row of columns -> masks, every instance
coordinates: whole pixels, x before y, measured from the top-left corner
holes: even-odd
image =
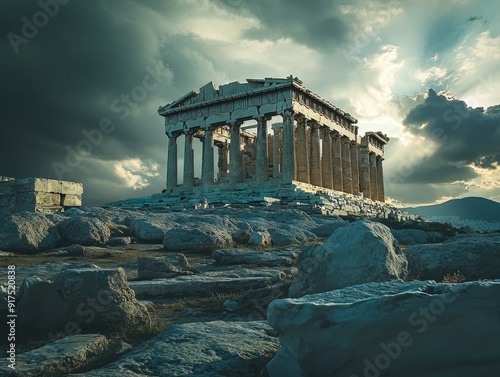
[[[269,117],[257,117],[256,160],[256,170],[255,179],[258,184],[262,184],[269,179],[269,161],[272,161],[274,177],[280,175],[282,180],[286,182],[296,180],[331,189],[357,195],[361,192],[364,197],[384,202],[384,186],[383,182],[382,157],[369,152],[366,147],[357,147],[356,142],[314,122],[310,122],[304,117],[298,117],[296,131],[294,124],[294,114],[292,110],[285,110],[282,115],[283,119],[283,127],[274,129],[273,145],[268,147],[267,122]],[[221,152],[218,165],[225,178],[227,173],[227,182],[233,185],[242,181],[242,157],[240,145],[240,130],[242,121],[230,123],[229,165],[227,161],[227,143],[219,145]],[[214,151],[213,128],[208,127],[205,131],[203,142],[202,167],[202,185],[207,186],[214,184]],[[189,188],[194,186],[194,168],[193,131],[185,130],[183,186]],[[169,134],[167,168],[167,191],[177,187],[177,135]],[[272,156],[268,156],[269,149],[272,149]]]

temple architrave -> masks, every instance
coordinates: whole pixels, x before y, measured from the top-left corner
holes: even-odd
[[[328,190],[333,190],[381,202],[385,202],[384,191],[383,166],[384,146],[390,139],[381,132],[369,132],[362,136],[358,134],[357,120],[349,114],[307,89],[299,79],[291,76],[285,78],[248,79],[246,83],[232,82],[215,88],[212,82],[159,109],[158,113],[165,118],[165,130],[168,137],[166,192],[208,190],[214,186],[229,190],[243,185],[251,186],[282,187],[287,184],[303,183]],[[195,177],[195,158],[193,146],[195,138],[202,142],[201,180]],[[178,171],[178,137],[184,134],[184,157],[182,176]],[[281,120],[270,124],[271,118]]]

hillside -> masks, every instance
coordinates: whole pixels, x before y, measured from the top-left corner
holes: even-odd
[[[433,217],[437,216],[444,217],[457,217],[463,220],[470,220],[494,222],[500,222],[500,203],[481,197],[466,197],[468,198],[454,199],[440,204],[425,206],[403,208],[408,212],[422,215],[428,217]]]

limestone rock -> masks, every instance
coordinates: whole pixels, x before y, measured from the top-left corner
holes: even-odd
[[[51,343],[36,349],[17,355],[15,371],[4,366],[0,367],[0,374],[3,376],[35,377],[40,376],[57,376],[66,375],[76,372],[93,364],[102,362],[111,357],[114,352],[110,343],[104,336],[93,334],[78,334],[59,339]]]
[[[8,251],[27,251],[46,250],[55,247],[59,239],[59,234],[54,223],[41,214],[25,212],[9,215],[0,220],[0,249]]]
[[[294,250],[256,251],[248,251],[237,249],[225,249],[223,250],[218,250],[214,251],[213,256],[218,264],[226,265],[247,264],[272,267],[279,266],[291,266],[295,264],[299,255],[299,250]]]
[[[269,246],[271,243],[271,235],[266,231],[256,231],[251,234],[251,235],[248,241],[248,244],[254,246],[263,246],[261,247]]]
[[[163,242],[164,247],[167,251],[191,253],[206,253],[211,252],[217,249],[232,247],[234,243],[232,238],[228,231],[223,228],[219,228],[208,224],[203,224],[198,227],[192,227],[182,226],[174,228],[166,232]]]
[[[170,277],[175,276],[180,273],[185,273],[189,267],[188,259],[182,254],[173,254],[161,257],[142,257],[138,259],[138,276],[140,280],[150,279]]]
[[[241,322],[231,322],[215,321],[213,322],[189,323],[171,326],[162,333],[131,350],[116,361],[100,369],[77,375],[83,377],[99,376],[118,377],[128,376],[135,377],[148,375],[161,376],[218,377],[225,376],[239,377],[258,376],[268,360],[273,356],[278,348],[277,339],[267,334],[271,329],[265,321]]]
[[[156,218],[151,219],[139,219],[132,221],[130,226],[132,234],[141,241],[149,243],[160,243],[162,242],[166,232],[174,227],[175,223],[169,223],[167,224],[165,220]]]
[[[413,277],[421,279],[429,279],[441,281],[445,275],[451,275],[458,272],[468,280],[489,279],[500,278],[500,234],[478,235],[471,234],[466,236],[456,237],[444,243],[434,244],[418,245],[408,248],[403,251],[408,260],[408,267]]]
[[[98,218],[87,216],[75,216],[69,218],[58,224],[58,229],[61,236],[61,241],[67,244],[79,244],[84,246],[105,244],[109,239],[111,234],[109,226],[105,222]]]
[[[303,295],[328,291],[366,282],[377,282],[406,277],[407,265],[406,257],[401,252],[389,228],[382,224],[365,220],[359,220],[349,225],[338,229],[322,245],[304,250],[299,259],[298,265],[299,271],[289,290],[289,297],[299,297]]]
[[[129,286],[135,291],[137,297],[141,299],[153,297],[167,297],[174,298],[190,296],[205,296],[209,293],[245,292],[249,290],[268,286],[281,281],[285,275],[281,270],[255,270],[239,269],[199,275],[181,276],[173,278],[139,281],[133,281],[129,282]]]
[[[420,229],[400,229],[398,230],[393,230],[391,231],[393,235],[399,244],[405,245],[409,245],[422,244],[429,243],[429,238],[428,233]]]
[[[370,283],[294,299],[274,300],[268,308],[268,321],[279,334],[281,349],[267,367],[270,377],[331,376],[446,377],[494,376],[500,375],[500,349],[498,345],[500,330],[498,297],[500,297],[500,280],[485,282],[474,282],[452,285],[429,282],[408,282],[396,281],[380,283]]]
[[[86,333],[100,331],[110,331],[119,329],[128,330],[149,325],[149,315],[146,308],[136,300],[134,292],[128,287],[125,273],[122,268],[110,269],[77,268],[67,270],[56,275],[52,281],[43,281],[33,282],[23,293],[19,298],[17,308],[19,315],[19,328],[24,331],[45,332],[53,330],[64,330],[71,335],[81,331]]]
[[[108,241],[108,245],[113,246],[121,246],[128,245],[132,243],[131,237],[111,237]]]
[[[316,224],[310,231],[318,237],[326,238],[331,236],[336,229],[345,226],[349,223],[336,216],[323,216],[319,217],[315,217],[313,218]]]
[[[268,231],[271,236],[272,244],[276,246],[285,246],[303,243],[313,241],[317,239],[317,236],[309,230],[296,226],[285,224],[279,227],[275,228],[269,228]]]

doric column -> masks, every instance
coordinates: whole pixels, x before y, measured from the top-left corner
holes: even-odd
[[[351,156],[350,147],[350,141],[348,137],[341,137],[342,149],[342,172],[343,190],[344,192],[352,194],[353,190],[352,179]]]
[[[203,147],[202,170],[202,182],[203,186],[213,185],[214,181],[214,159],[213,153],[214,149],[213,140],[213,129],[210,127],[205,129],[205,136],[203,142]]]
[[[311,144],[310,167],[310,183],[317,186],[322,186],[321,158],[320,141],[320,131],[318,123],[313,123],[311,127]]]
[[[283,173],[283,181],[290,182],[295,179],[295,156],[294,133],[294,125],[293,110],[287,109],[282,113],[283,119],[283,155],[282,159]]]
[[[297,162],[297,180],[302,182],[309,183],[310,181],[309,158],[310,157],[308,149],[307,134],[307,123],[305,117],[300,117],[297,122],[297,152],[296,156]]]
[[[167,166],[167,173],[166,186],[167,190],[171,190],[177,188],[177,173],[178,175],[177,166],[177,139],[178,135],[172,135],[174,134],[168,135],[167,133],[168,139],[168,143]]]
[[[240,127],[242,123],[238,121],[235,122],[230,125],[230,151],[229,174],[229,183],[234,184],[241,182],[242,178],[242,161],[240,139]]]
[[[354,140],[353,142],[352,140],[350,150],[351,160],[352,182],[353,189],[352,193],[355,195],[359,195],[360,192],[359,167],[358,151],[357,144]]]
[[[322,186],[333,190],[333,179],[332,150],[332,146],[330,133],[330,129],[327,127],[323,128],[322,143],[322,154],[321,158],[322,168]]]
[[[385,192],[384,185],[383,170],[382,163],[384,159],[380,156],[377,156],[377,184],[378,196],[378,200],[382,202],[385,202]]]
[[[377,179],[378,181],[377,172],[377,157],[374,153],[370,153],[370,179],[371,199],[375,201],[378,200],[378,196]]]
[[[342,149],[340,133],[339,135],[338,133],[333,136],[332,143],[333,172],[333,189],[339,191],[343,191],[342,162]]]
[[[282,132],[282,128],[273,128],[274,133],[273,138],[273,176],[276,177],[280,172],[280,149],[281,141],[280,143]]]
[[[257,119],[257,135],[256,158],[256,179],[257,183],[261,184],[268,180],[268,162],[267,129],[267,117],[261,117]]]
[[[227,142],[223,142],[225,143],[220,143],[217,145],[218,149],[218,179],[219,183],[225,183],[227,182],[228,170],[228,154],[229,148]]]
[[[184,158],[183,181],[183,188],[190,188],[194,186],[194,162],[193,139],[193,133],[189,131],[185,131],[185,141]]]
[[[359,151],[360,167],[360,188],[364,198],[371,198],[371,188],[370,165],[370,160],[369,151],[367,147],[360,147]]]

